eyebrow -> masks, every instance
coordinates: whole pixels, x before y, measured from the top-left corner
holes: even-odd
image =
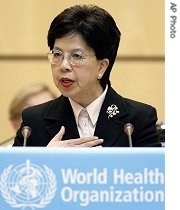
[[[77,51],[81,51],[79,52],[85,53],[84,50],[85,49],[79,48],[73,48],[75,49],[71,49],[70,52]],[[53,50],[58,50],[63,52],[63,50],[58,47],[54,47]],[[69,51],[68,50],[68,52],[69,52]]]

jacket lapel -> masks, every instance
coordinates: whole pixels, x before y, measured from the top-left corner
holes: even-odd
[[[107,146],[105,147],[112,146],[119,137],[124,130],[124,126],[126,123],[126,118],[128,115],[129,114],[125,103],[124,102],[123,98],[120,96],[110,87],[107,92],[105,99],[100,112],[95,131],[95,136],[97,136],[104,139],[102,146]],[[108,107],[110,107],[115,104],[118,109],[119,113],[115,112],[117,113],[111,117],[108,118],[109,114],[107,112]]]
[[[51,138],[51,139],[58,133],[62,125],[63,126],[65,127],[65,133],[63,137],[63,141],[64,140],[75,138],[79,138],[79,135],[76,124],[72,108],[71,107],[70,103],[67,97],[61,96],[53,101],[55,102],[49,106],[45,114],[44,115],[44,119],[49,121],[48,125],[46,128],[46,130],[49,134]]]

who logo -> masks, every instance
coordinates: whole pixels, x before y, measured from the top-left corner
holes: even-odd
[[[18,165],[14,168],[13,165],[9,165],[8,167],[4,169],[0,176],[0,188],[1,194],[4,199],[6,203],[8,203],[11,207],[16,208],[28,209],[43,208],[50,203],[55,195],[57,188],[57,182],[56,177],[52,170],[45,165],[41,167],[31,163],[29,159],[23,164]]]

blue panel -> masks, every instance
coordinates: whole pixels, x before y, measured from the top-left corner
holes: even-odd
[[[23,209],[68,210],[137,210],[141,209],[148,210],[156,209],[161,210],[165,210],[165,182],[165,155],[164,148],[71,148],[29,148],[25,147],[3,148],[0,148],[0,209],[8,210],[13,209]]]

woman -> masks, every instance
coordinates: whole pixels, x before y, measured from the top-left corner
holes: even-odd
[[[58,98],[52,101],[26,109],[22,114],[23,122],[18,132],[14,142],[14,146],[23,146],[23,138],[21,131],[25,125],[31,127],[33,133],[28,137],[27,146],[63,146],[67,147],[84,146],[91,147],[95,146],[110,147],[120,147],[133,146],[161,146],[156,131],[156,127],[157,115],[154,107],[122,97],[111,87],[110,74],[116,58],[121,34],[113,18],[108,12],[103,9],[93,5],[76,5],[65,10],[54,18],[50,26],[48,33],[48,45],[50,49],[48,56],[51,65],[53,80],[62,95]],[[124,126],[129,123],[133,125],[132,142],[128,142],[129,138],[124,130]]]
[[[37,84],[31,84],[25,87],[18,92],[14,97],[11,102],[9,109],[9,118],[12,125],[15,131],[20,127],[22,119],[21,120],[22,111],[26,108],[35,105],[43,103],[54,99],[57,97],[53,91],[45,84],[39,83],[35,83]]]

